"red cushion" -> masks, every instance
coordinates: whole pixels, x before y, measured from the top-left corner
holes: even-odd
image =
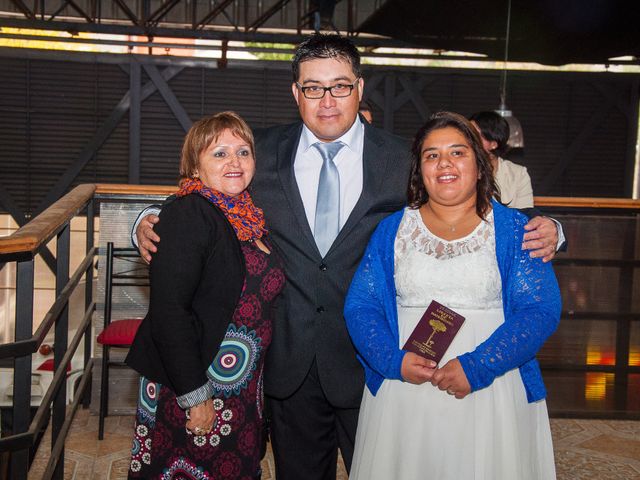
[[[97,342],[104,345],[113,345],[126,346],[131,345],[138,329],[142,319],[125,319],[113,321],[98,335]]]
[[[44,371],[49,371],[53,372],[54,368],[54,358],[50,358],[46,360],[37,368],[37,370]],[[71,365],[67,363],[67,371],[68,373],[71,369]]]

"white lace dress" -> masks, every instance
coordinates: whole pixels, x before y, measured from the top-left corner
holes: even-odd
[[[351,480],[521,480],[526,479],[555,480],[554,458],[546,402],[527,403],[525,390],[518,368],[499,377],[488,387],[459,400],[429,384],[415,385],[395,380],[385,380],[374,398],[365,387],[358,425]],[[434,299],[463,315],[467,319],[439,365],[443,365],[450,359],[472,350],[491,335],[504,320],[501,295],[501,281],[495,253],[495,233],[492,214],[468,236],[451,242],[440,239],[428,231],[417,210],[406,209],[395,242],[395,279],[397,295],[400,347],[404,344],[426,308]]]

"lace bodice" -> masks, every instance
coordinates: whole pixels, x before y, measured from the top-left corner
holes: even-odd
[[[495,235],[495,259],[488,244],[475,252],[439,259],[420,252],[413,252],[415,239],[400,249],[396,248],[396,239],[412,238],[405,233],[397,235],[407,210],[396,212],[380,222],[370,241],[352,281],[345,303],[345,320],[354,345],[362,359],[368,388],[374,396],[385,379],[401,379],[401,367],[404,353],[399,347],[398,311],[411,301],[423,308],[434,295],[444,295],[439,300],[455,309],[493,308],[500,298],[504,298],[504,322],[474,351],[463,354],[459,358],[473,391],[487,387],[498,377],[515,368],[519,368],[529,403],[545,398],[546,393],[535,355],[545,341],[557,327],[561,310],[561,297],[551,264],[530,257],[529,253],[521,248],[527,217],[492,200],[493,216],[487,219],[494,223]],[[407,251],[399,265],[395,265],[395,251]],[[399,288],[402,298],[395,293]]]
[[[424,224],[418,210],[406,208],[395,241],[395,279],[398,305],[405,307],[426,307],[434,299],[452,308],[483,309],[502,308],[501,281],[495,252],[495,236],[493,211],[468,236],[448,242],[432,234]]]

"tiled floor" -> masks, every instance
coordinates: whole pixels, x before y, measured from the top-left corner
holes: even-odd
[[[110,416],[105,419],[105,437],[103,441],[98,441],[98,415],[91,415],[88,410],[79,409],[72,425],[65,447],[65,480],[111,480],[126,479],[128,470],[134,420],[134,416]],[[42,478],[42,473],[46,468],[49,459],[50,443],[50,432],[46,432],[29,474],[29,480],[38,480]],[[266,456],[262,463],[263,473],[262,480],[275,480],[275,471],[270,446]],[[339,460],[337,480],[347,480],[347,475],[343,463]]]
[[[558,479],[575,480],[635,480],[640,479],[640,421],[553,419],[551,421]]]
[[[551,423],[554,440],[558,480],[640,480],[640,422],[631,421],[552,419]],[[74,480],[113,480],[126,478],[133,423],[133,416],[107,417],[105,440],[97,440],[97,417],[86,411],[80,410],[73,424],[66,446],[65,479]],[[29,479],[39,479],[48,460],[49,440],[45,437],[30,472]],[[263,461],[263,480],[275,480],[272,455],[270,451]],[[347,480],[347,476],[340,462],[337,480]]]

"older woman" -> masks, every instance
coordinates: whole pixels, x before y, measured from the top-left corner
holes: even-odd
[[[141,325],[126,362],[142,375],[129,478],[220,478],[231,479],[260,478],[261,443],[263,424],[262,368],[271,337],[271,304],[284,285],[284,277],[278,257],[273,254],[261,210],[255,207],[247,190],[255,171],[253,135],[245,122],[233,112],[223,112],[196,122],[185,137],[180,164],[180,188],[176,196],[163,207],[157,229],[163,237],[150,268],[151,292],[149,312]]]
[[[531,179],[525,167],[502,158],[509,150],[508,142],[510,131],[507,121],[498,113],[491,111],[482,111],[472,115],[469,119],[478,132],[484,149],[489,158],[494,178],[499,191],[502,203],[512,208],[523,209],[532,208],[534,204]]]
[[[521,247],[526,216],[493,200],[498,197],[489,162],[474,128],[463,116],[443,111],[435,115],[418,131],[413,146],[413,163],[409,188],[409,207],[383,220],[373,235],[348,293],[345,310],[348,329],[365,370],[367,387],[362,400],[351,479],[488,479],[555,479],[554,459],[543,383],[535,354],[559,322],[560,294],[551,266],[529,256]],[[433,362],[401,349],[433,299],[467,318],[437,368]]]

